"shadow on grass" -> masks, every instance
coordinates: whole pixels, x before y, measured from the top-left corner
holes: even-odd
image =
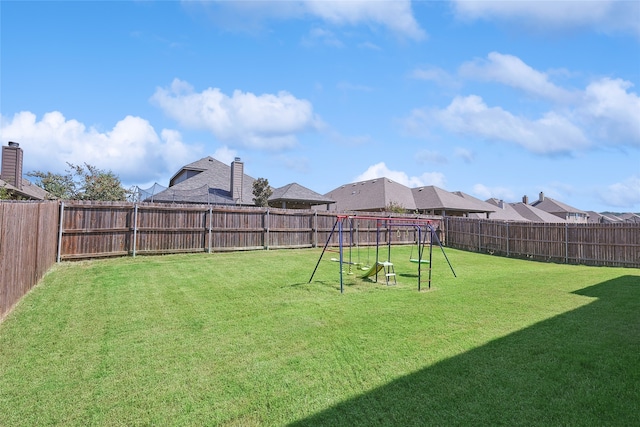
[[[440,362],[294,423],[289,426],[385,426],[518,425],[533,426],[578,425],[621,426],[640,425],[640,276],[623,276],[580,290],[576,294],[596,298],[584,306],[541,322],[470,351]]]

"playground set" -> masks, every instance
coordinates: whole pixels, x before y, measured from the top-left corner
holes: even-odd
[[[332,250],[329,245],[335,233],[338,233],[338,257],[330,260],[339,263],[340,279],[340,293],[344,291],[343,279],[344,265],[348,265],[348,273],[353,274],[352,268],[363,271],[361,278],[367,278],[378,282],[378,274],[383,275],[387,286],[397,284],[394,264],[391,261],[391,238],[393,227],[405,227],[405,230],[413,229],[415,233],[414,240],[417,251],[417,257],[413,257],[413,245],[411,251],[410,262],[417,264],[418,290],[421,291],[423,265],[427,265],[428,273],[428,288],[431,289],[433,245],[435,241],[440,248],[455,278],[456,274],[445,252],[434,228],[431,220],[418,218],[389,218],[370,216],[346,215],[337,215],[335,222],[308,283],[311,283],[325,253]],[[359,220],[376,221],[375,262],[369,264],[369,251],[370,245],[367,245],[367,263],[361,262],[359,246],[360,241],[358,224]],[[386,260],[381,260],[381,243],[387,246]],[[386,231],[386,242],[381,241],[381,227]],[[353,258],[352,249],[355,245],[357,252],[357,260]],[[348,245],[348,256],[345,260],[344,244]],[[428,244],[428,260],[424,257]],[[348,238],[345,238],[345,231]]]

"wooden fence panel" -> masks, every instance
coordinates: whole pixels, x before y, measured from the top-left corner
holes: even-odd
[[[16,202],[2,201],[0,207],[0,319],[4,318],[17,302],[40,280],[55,261],[56,247],[56,236],[58,216],[57,202]]]
[[[174,207],[170,205],[140,205],[134,207],[135,233],[136,237],[135,246],[135,253],[146,254],[190,252],[209,251],[209,207]]]
[[[446,217],[448,246],[466,250],[551,262],[604,266],[640,267],[640,224],[634,223],[612,224],[590,224],[514,222],[508,222]]]
[[[273,210],[269,210],[267,218],[268,232],[268,247],[273,248],[295,248],[312,247],[314,244],[313,234],[314,226],[314,215],[312,211]]]
[[[131,246],[130,238],[133,212],[131,204],[113,203],[79,202],[63,202],[61,252],[60,259],[73,259],[109,256],[119,256],[128,254]]]
[[[217,208],[212,211],[212,227],[213,241],[212,246],[214,251],[256,249],[264,249],[267,245],[265,238],[265,226],[264,209],[233,209]]]

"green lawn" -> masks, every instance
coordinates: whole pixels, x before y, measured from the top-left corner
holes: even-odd
[[[312,283],[308,282],[321,250],[286,250],[126,258],[59,264],[16,308],[0,326],[0,426],[87,425],[362,426],[487,425],[524,426],[640,426],[640,270],[559,265],[502,258],[446,249],[458,277],[454,277],[440,251],[434,251],[432,290],[417,291],[416,264],[411,264],[409,246],[391,250],[399,285],[386,287],[345,273],[345,292],[340,294],[338,265],[325,254]],[[361,248],[361,261],[374,256]]]

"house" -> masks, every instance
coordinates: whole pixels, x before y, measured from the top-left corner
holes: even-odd
[[[587,211],[588,217],[588,223],[623,223],[624,220],[613,214],[604,213],[600,213],[593,211]]]
[[[331,199],[321,195],[296,183],[291,183],[273,190],[273,192],[268,201],[269,206],[274,207],[279,207],[285,209],[310,209],[314,206],[321,205],[326,205],[328,206],[336,202]]]
[[[481,213],[485,216],[494,211],[494,207],[470,196],[466,199],[460,195],[449,192],[434,186],[428,186],[411,189],[390,179],[384,177],[342,185],[324,195],[335,201],[335,205],[331,209],[341,212],[352,211],[381,212],[396,208],[401,209],[408,213],[419,213],[433,215],[467,216],[472,212]]]
[[[640,223],[640,215],[638,215],[634,213],[625,213],[618,215],[624,222],[629,223]]]
[[[520,202],[511,204],[514,210],[520,214],[525,220],[533,222],[558,223],[564,223],[568,221],[550,213],[531,205],[529,205],[523,202]]]
[[[0,189],[5,189],[9,194],[11,198],[25,200],[44,200],[53,198],[49,192],[35,185],[28,180],[23,178],[22,174],[23,164],[23,151],[16,142],[9,142],[7,146],[2,146],[2,159],[0,173]]]
[[[545,196],[543,192],[539,192],[539,199],[531,204],[533,206],[539,209],[543,210],[571,223],[588,223],[588,216],[587,212],[577,209],[551,198]],[[525,196],[522,201],[526,203],[527,198]]]
[[[490,198],[486,202],[498,208],[495,212],[491,213],[489,219],[494,220],[516,222],[535,222],[558,223],[562,223],[567,221],[561,219],[554,215],[532,206],[521,202],[515,203],[507,203],[502,200],[494,198]],[[479,214],[470,214],[469,217],[482,218]]]
[[[490,213],[496,211],[495,207],[470,196],[466,198],[435,186],[425,186],[411,189],[418,212],[424,214],[446,216],[458,216],[467,217],[472,213],[484,214],[487,219]]]
[[[416,206],[415,201],[410,189],[405,186],[387,178],[377,178],[343,185],[325,194],[324,196],[336,202],[329,208],[338,212],[353,211],[382,212],[387,210],[391,207],[398,207],[410,212],[416,212]]]
[[[177,203],[195,203],[200,204],[254,206],[253,197],[253,183],[256,179],[244,174],[244,164],[240,158],[235,158],[231,165],[227,165],[209,156],[184,166],[170,179],[168,188],[144,200],[147,201]]]
[[[510,204],[495,198],[491,198],[487,200],[486,199],[486,203],[493,205],[495,210],[494,212],[490,213],[489,219],[493,220],[506,221],[518,222],[519,221],[529,221],[517,212],[514,207]],[[473,218],[484,219],[486,215],[479,213],[471,213],[468,217]]]
[[[256,179],[244,173],[244,164],[238,156],[229,166],[209,156],[184,166],[170,179],[168,187],[157,193],[148,193],[143,197],[145,201],[172,203],[183,203],[206,204],[236,206],[255,206],[253,190],[253,185]],[[291,183],[283,187],[275,189],[268,201],[269,206],[293,209],[308,209],[312,206],[317,205],[332,204],[332,200],[295,183]]]

